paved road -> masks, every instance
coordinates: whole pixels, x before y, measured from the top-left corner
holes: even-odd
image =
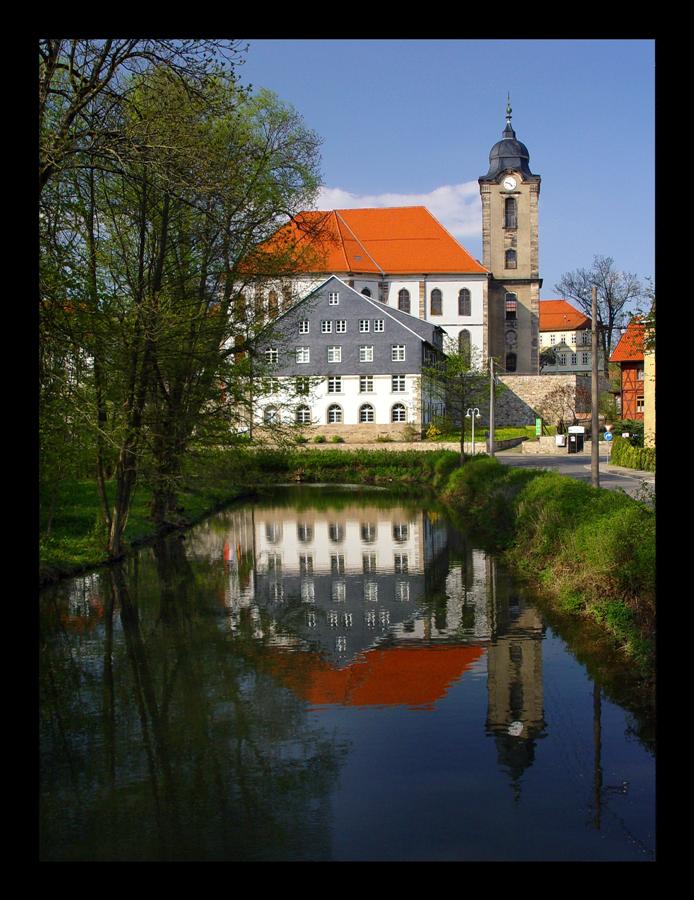
[[[524,454],[517,448],[495,453],[500,462],[510,465],[526,467],[537,467],[555,470],[561,474],[570,476],[589,483],[591,482],[591,456],[589,448],[580,453],[563,456],[534,454]],[[644,482],[649,492],[655,492],[655,474],[611,465],[605,454],[601,453],[599,459],[599,483],[601,488],[622,490],[632,496],[644,491]]]

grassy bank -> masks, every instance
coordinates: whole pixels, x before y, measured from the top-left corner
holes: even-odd
[[[346,482],[382,485],[435,494],[453,511],[459,521],[490,548],[499,551],[516,570],[534,583],[544,598],[560,613],[592,620],[619,645],[623,652],[645,668],[652,664],[655,632],[655,514],[652,509],[621,492],[598,489],[572,478],[543,470],[508,467],[487,456],[471,457],[461,469],[455,452],[322,451],[301,450],[282,454],[265,454],[260,462],[265,479],[273,473],[289,480],[316,482]]]
[[[53,498],[50,510],[43,504],[40,509],[39,578],[41,585],[103,564],[109,561],[105,552],[106,537],[96,483],[88,480],[62,482]],[[200,521],[212,512],[234,499],[251,492],[235,484],[214,482],[201,476],[192,479],[181,495],[181,526],[186,527]],[[149,515],[151,492],[141,487],[136,490],[124,537],[126,544],[134,548],[155,537],[156,532]],[[107,485],[109,492],[113,492],[113,485]]]
[[[541,470],[509,467],[487,456],[471,457],[460,469],[458,454],[452,451],[314,450],[300,448],[295,450],[222,453],[198,459],[189,473],[182,497],[182,519],[191,525],[233,499],[250,493],[250,485],[285,482],[342,483],[388,486],[419,496],[442,499],[462,524],[538,586],[543,596],[562,614],[591,619],[613,638],[627,655],[647,667],[652,661],[655,626],[655,515],[652,509],[620,492],[597,489],[569,477]],[[96,490],[91,482],[77,482],[65,485],[56,507],[50,534],[43,531],[41,542],[41,572],[44,580],[105,562]],[[137,493],[125,537],[134,546],[155,534],[148,516],[149,495],[142,489]]]

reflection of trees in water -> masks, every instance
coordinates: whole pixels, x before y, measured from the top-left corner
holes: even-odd
[[[174,535],[155,545],[156,576],[115,566],[103,578],[106,612],[100,637],[101,659],[84,653],[84,637],[58,633],[55,612],[46,625],[42,669],[44,757],[44,799],[42,803],[42,841],[45,858],[196,859],[329,858],[328,802],[341,750],[319,730],[309,728],[302,701],[256,670],[232,647],[213,610],[223,574],[206,567],[193,568],[187,559],[183,542]],[[257,640],[240,632],[233,644]],[[121,633],[113,616],[119,608]]]

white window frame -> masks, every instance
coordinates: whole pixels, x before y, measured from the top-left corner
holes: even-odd
[[[306,364],[310,363],[310,348],[303,346],[296,348],[296,364]]]
[[[295,413],[295,418],[296,424],[300,424],[303,425],[311,423],[311,411],[309,405],[303,404],[298,406]]]
[[[407,411],[405,405],[402,403],[397,403],[392,406],[391,411],[391,422],[395,423],[407,421]],[[396,419],[396,410],[398,410],[398,416]]]
[[[324,334],[332,333],[333,329],[333,324],[332,320],[321,320],[321,333]]]
[[[374,349],[373,345],[364,345],[359,347],[359,362],[373,362],[374,358]]]
[[[585,365],[589,364],[590,361],[588,352],[582,352],[582,364]]]
[[[265,352],[266,361],[270,363],[274,363],[278,362],[278,348],[267,348]]]
[[[373,382],[373,376],[369,375],[365,375],[363,376],[359,376],[359,393],[373,393],[374,389]]]
[[[335,320],[335,329],[336,333],[347,333],[347,320]]]
[[[326,416],[327,424],[342,424],[344,419],[342,407],[338,404],[331,404],[327,410]],[[332,411],[338,411],[339,418],[335,418],[335,413]]]
[[[395,344],[397,345],[392,345],[391,356],[392,361],[405,361],[406,357],[406,345]]]
[[[375,333],[383,333],[385,330],[385,319],[375,319],[374,322],[374,329],[373,329]]]
[[[328,305],[332,306],[339,305],[339,292],[329,292],[328,297]]]
[[[304,319],[299,321],[299,334],[308,334],[310,331],[310,320]]]
[[[366,333],[370,332],[370,320],[366,319],[359,319],[359,333]]]
[[[373,405],[369,403],[361,405],[359,409],[359,423],[375,423],[375,411]]]
[[[341,353],[342,347],[339,345],[335,345],[327,347],[327,359],[329,363],[338,363],[342,361],[341,357]]]
[[[399,393],[406,392],[406,375],[391,375],[391,391],[394,393]]]
[[[332,394],[342,394],[342,376],[329,376],[327,380],[327,393]]]

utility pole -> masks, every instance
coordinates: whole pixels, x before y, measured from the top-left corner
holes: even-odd
[[[494,405],[495,394],[494,385],[494,359],[490,356],[489,360],[490,368],[490,408],[489,415],[488,444],[489,456],[494,458],[495,448],[495,432],[494,434],[495,425],[494,412],[495,414]]]
[[[592,300],[591,313],[592,317],[591,340],[592,361],[591,390],[591,483],[595,487],[599,487],[599,431],[598,408],[598,330],[597,307],[597,288],[594,284],[592,288]]]

